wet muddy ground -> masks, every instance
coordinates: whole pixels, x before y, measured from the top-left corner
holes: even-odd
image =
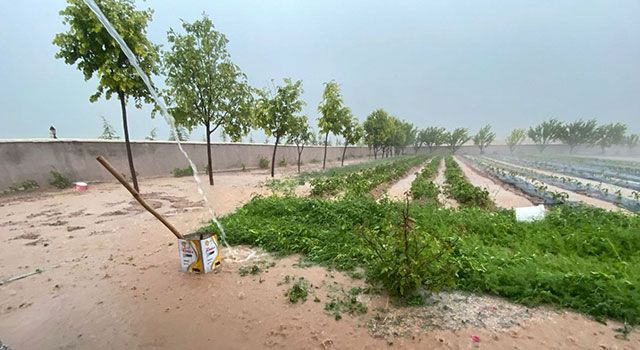
[[[222,248],[223,264],[218,272],[205,275],[191,275],[180,272],[175,237],[152,216],[140,208],[118,183],[90,185],[88,192],[52,191],[1,197],[0,206],[0,280],[31,273],[40,268],[41,272],[0,286],[0,341],[14,349],[154,349],[199,348],[249,349],[260,348],[321,349],[435,348],[454,349],[483,347],[490,349],[588,348],[601,349],[631,349],[640,347],[640,336],[633,332],[628,340],[620,339],[615,322],[605,325],[573,313],[542,308],[531,309],[492,297],[450,292],[431,296],[429,305],[418,308],[398,307],[379,294],[358,296],[368,311],[363,315],[342,314],[340,321],[324,309],[326,303],[344,296],[345,291],[364,286],[364,282],[350,275],[300,263],[299,257],[276,258],[248,247]],[[194,230],[209,220],[191,177],[144,179],[140,184],[143,195],[182,232]],[[261,185],[268,177],[266,171],[215,174],[217,185],[206,190],[218,215],[229,213],[255,195],[271,193]],[[293,281],[302,277],[311,285],[307,302],[291,304],[285,294]],[[255,265],[261,266],[257,274],[241,274]],[[293,173],[293,167],[280,172]]]

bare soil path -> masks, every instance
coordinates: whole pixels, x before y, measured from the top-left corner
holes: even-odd
[[[444,188],[446,180],[444,174],[446,168],[444,159],[442,159],[439,165],[436,176],[434,182],[439,188],[440,192],[438,196],[438,201],[446,208],[458,208],[459,206],[456,200],[448,197],[444,192]]]
[[[491,198],[498,207],[510,209],[512,208],[532,206],[533,204],[525,197],[515,193],[507,189],[500,183],[495,182],[491,179],[480,174],[477,170],[473,168],[456,156],[455,159],[468,181],[475,186],[485,188],[489,193]]]
[[[434,297],[434,304],[428,307],[407,309],[390,306],[383,296],[361,299],[369,308],[367,315],[355,317],[344,314],[339,322],[324,312],[324,304],[341,293],[365,282],[321,267],[301,267],[296,256],[279,259],[246,247],[222,248],[223,263],[217,273],[196,276],[179,272],[176,242],[171,233],[137,205],[118,183],[90,185],[88,192],[77,193],[70,191],[42,192],[2,198],[0,212],[0,280],[42,268],[42,273],[0,286],[0,341],[14,349],[170,349],[193,348],[247,349],[343,349],[418,348],[455,349],[484,347],[492,349],[586,348],[631,349],[640,347],[640,335],[634,331],[628,340],[617,339],[615,329],[619,324],[604,325],[573,313],[523,307],[493,298],[445,292]],[[191,177],[143,179],[141,186],[144,196],[182,232],[188,232],[200,226],[208,219]],[[218,214],[228,214],[256,194],[265,194],[271,191],[260,186],[268,177],[267,170],[216,174],[216,185],[206,189]],[[312,285],[306,303],[291,304],[284,295],[289,287],[286,276],[304,277]],[[260,274],[241,277],[238,268],[264,263]],[[446,320],[446,327],[436,329],[433,320]],[[295,169],[279,169],[280,176]]]
[[[401,179],[395,183],[388,189],[387,193],[389,198],[393,200],[404,200],[406,191],[410,191],[412,182],[416,179],[417,175],[421,172],[424,167],[425,166],[421,165],[410,170],[408,175]]]

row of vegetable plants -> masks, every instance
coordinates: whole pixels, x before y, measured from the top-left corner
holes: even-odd
[[[598,158],[584,157],[570,156],[572,157],[561,158],[564,160],[573,162],[579,164],[591,165],[598,166],[614,170],[614,171],[633,175],[640,176],[640,162],[636,161],[615,159],[608,159]]]
[[[519,157],[519,158],[507,156],[492,156],[491,158],[502,160],[511,163],[528,167],[533,167],[551,171],[563,174],[601,182],[638,191],[640,191],[640,175],[627,174],[619,171],[611,171],[611,169],[593,165],[585,165],[578,163],[556,160],[555,159],[549,160],[534,159]]]
[[[537,172],[514,166],[510,166],[503,163],[496,163],[489,159],[485,159],[495,166],[506,169],[512,174],[539,180],[543,183],[561,188],[569,191],[586,195],[590,197],[613,203],[618,206],[633,212],[640,212],[640,202],[639,198],[630,198],[623,196],[620,190],[611,193],[608,188],[603,187],[599,184],[594,186],[590,183],[586,184],[576,179],[562,176],[556,176]]]
[[[445,164],[446,168],[444,173],[445,177],[445,192],[447,196],[456,200],[460,206],[468,207],[492,208],[496,206],[490,198],[489,193],[486,189],[475,186],[468,182],[458,164],[450,155],[445,160]]]
[[[544,184],[534,179],[529,179],[519,175],[514,172],[510,172],[491,164],[489,164],[477,158],[467,157],[466,159],[474,164],[474,166],[491,175],[504,183],[512,186],[518,189],[528,196],[538,198],[544,205],[554,205],[562,203],[567,203],[567,194],[563,192],[559,192],[549,191]]]
[[[487,211],[480,208],[468,207],[455,210],[413,202],[401,203],[384,199],[377,201],[369,197],[346,197],[337,200],[272,196],[255,198],[236,212],[222,218],[229,243],[254,245],[279,254],[299,253],[312,262],[344,270],[361,267],[365,269],[368,283],[375,287],[383,287],[392,295],[404,298],[421,295],[424,289],[450,288],[497,295],[528,305],[548,304],[571,308],[600,319],[612,318],[635,326],[640,322],[640,217],[579,205],[559,205],[550,207],[544,219],[534,222],[517,222],[512,210]],[[395,244],[404,238],[410,244]],[[203,230],[216,231],[213,224]]]
[[[368,193],[378,185],[398,179],[405,175],[410,169],[424,162],[427,159],[425,155],[398,158],[388,163],[379,164],[370,168],[365,168],[358,171],[343,173],[337,173],[330,176],[322,177],[315,177],[310,180],[311,188],[311,195],[316,196],[332,196],[342,192],[348,196],[360,196]]]
[[[439,187],[433,181],[437,173],[440,164],[442,160],[442,157],[438,156],[432,159],[420,172],[412,182],[410,190],[413,199],[422,203],[438,203]]]

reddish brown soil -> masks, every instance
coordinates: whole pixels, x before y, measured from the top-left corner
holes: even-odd
[[[167,349],[190,348],[243,349],[270,348],[305,349],[378,349],[383,347],[460,349],[465,348],[512,349],[566,348],[623,349],[640,348],[640,335],[635,331],[628,340],[616,339],[615,324],[604,325],[572,313],[523,308],[497,299],[471,296],[460,298],[443,295],[438,303],[420,310],[388,306],[384,296],[361,299],[370,309],[364,316],[344,315],[338,322],[324,311],[324,304],[344,291],[364,283],[321,267],[298,267],[298,257],[277,259],[245,247],[221,250],[224,260],[219,272],[205,275],[190,275],[179,271],[175,239],[168,230],[137,205],[119,184],[90,185],[88,192],[42,192],[2,198],[0,205],[0,280],[42,268],[44,272],[0,286],[0,340],[14,349]],[[143,179],[141,189],[154,206],[182,231],[187,232],[200,226],[208,219],[191,177]],[[250,199],[253,194],[269,193],[259,184],[268,178],[266,171],[216,174],[216,186],[206,189],[218,214],[227,214]],[[312,286],[306,303],[291,304],[284,295],[289,287],[284,276],[303,276]],[[447,329],[418,329],[400,320],[411,318],[428,324],[438,311],[446,309]],[[239,267],[275,261],[258,275],[239,276]],[[375,324],[382,333],[371,331],[372,320],[382,311],[390,317]],[[473,334],[479,337],[480,343],[472,341]]]

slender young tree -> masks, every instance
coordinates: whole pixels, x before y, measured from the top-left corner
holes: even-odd
[[[472,138],[468,134],[468,130],[465,128],[456,128],[455,130],[446,133],[444,137],[446,143],[449,147],[452,154],[455,154],[458,149]]]
[[[509,147],[510,153],[513,153],[516,147],[523,143],[526,138],[526,133],[525,129],[519,129],[517,128],[513,130],[512,131],[509,136],[505,140],[508,147]]]
[[[297,152],[297,168],[299,174],[301,170],[301,156],[304,150],[305,146],[309,144],[314,134],[309,130],[308,119],[306,116],[300,116],[296,117],[291,126],[289,136],[286,143],[295,144]]]
[[[546,149],[551,142],[557,141],[562,133],[563,128],[563,124],[559,121],[555,119],[551,119],[548,121],[546,121],[538,125],[539,126],[529,128],[527,135],[533,142],[537,144],[541,153]]]
[[[560,141],[569,146],[570,150],[572,154],[576,146],[580,145],[591,144],[595,141],[596,137],[597,124],[596,120],[590,120],[586,121],[578,120],[573,122],[565,124],[562,128],[558,137]]]
[[[350,114],[349,120],[342,132],[344,139],[344,146],[342,155],[341,160],[341,166],[343,166],[347,148],[349,145],[353,145],[359,142],[362,137],[363,137],[364,131],[357,118],[351,115]]]
[[[155,127],[151,129],[149,135],[145,137],[145,140],[149,140],[152,141],[156,139],[157,137],[157,128]]]
[[[479,130],[477,134],[473,136],[474,145],[478,146],[481,154],[484,154],[485,148],[489,146],[495,139],[495,133],[491,129],[491,125],[486,125]]]
[[[324,170],[326,166],[326,159],[329,133],[333,133],[335,135],[339,135],[348,121],[348,110],[343,105],[342,97],[340,93],[338,82],[332,81],[324,84],[325,86],[322,100],[318,106],[318,110],[321,115],[317,122],[321,132],[324,134],[324,145],[323,168]]]
[[[200,19],[192,23],[182,21],[183,33],[170,29],[167,36],[171,49],[164,54],[164,68],[168,88],[165,92],[165,96],[169,96],[170,111],[178,125],[182,125],[191,131],[198,125],[204,125],[207,147],[207,168],[210,186],[214,184],[212,168],[211,135],[219,128],[234,141],[239,139],[248,133],[251,125],[250,111],[251,91],[245,76],[232,61],[226,47],[228,43],[226,36],[215,30],[214,23],[205,15]]]
[[[188,141],[190,136],[190,135],[189,131],[183,126],[179,124],[175,125],[175,133],[174,130],[170,130],[168,141]]]
[[[258,92],[259,96],[255,105],[253,115],[257,126],[263,129],[267,137],[271,136],[275,137],[275,141],[271,164],[271,177],[274,177],[274,171],[277,148],[279,143],[282,138],[291,133],[292,127],[295,126],[296,120],[295,114],[299,113],[302,109],[304,102],[300,99],[303,92],[302,85],[302,81],[298,81],[294,82],[290,79],[286,78],[282,86],[276,86],[275,91],[263,90]]]
[[[102,120],[102,134],[97,138],[101,139],[110,140],[119,139],[119,137],[116,132],[114,127],[108,122],[104,116],[101,116]]]
[[[68,31],[56,35],[52,42],[60,48],[55,58],[61,58],[68,64],[77,66],[83,73],[86,81],[96,76],[98,80],[97,92],[90,97],[90,102],[95,102],[103,95],[108,100],[115,94],[120,102],[125,143],[131,176],[134,188],[139,191],[130,143],[126,107],[129,98],[133,99],[136,107],[140,108],[143,101],[150,102],[150,95],[144,83],[121,49],[85,3],[81,0],[67,0],[68,6],[60,12],[64,24],[68,26]],[[152,10],[136,10],[133,0],[97,0],[96,2],[112,25],[136,55],[141,68],[148,75],[159,73],[159,62],[158,47],[150,42],[146,36],[147,26],[152,18]]]

